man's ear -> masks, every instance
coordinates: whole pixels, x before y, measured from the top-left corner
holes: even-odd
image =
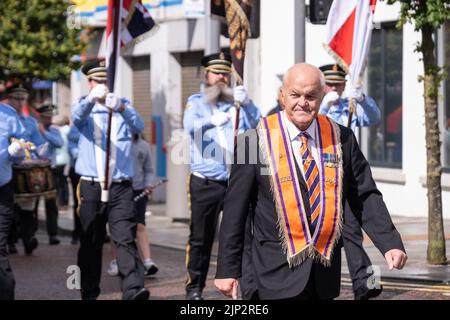
[[[279,94],[280,102],[284,107],[285,101],[285,91],[283,87],[280,87],[279,90]]]

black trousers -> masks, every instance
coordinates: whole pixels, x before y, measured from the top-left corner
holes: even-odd
[[[34,237],[37,230],[38,226],[37,210],[33,209],[34,210],[26,210],[22,209],[19,205],[15,205],[14,208],[16,212],[16,215],[18,219],[18,227],[19,235],[22,240],[24,247],[26,247],[30,240]]]
[[[344,213],[345,223],[344,223],[342,235],[347,262],[354,292],[361,289],[368,290],[367,284],[367,280],[373,273],[368,273],[368,269],[372,264],[370,259],[363,247],[363,234],[361,228],[361,222],[352,212],[348,204],[346,203]]]
[[[69,191],[67,178],[64,174],[65,165],[59,165],[54,168],[55,176],[55,181],[59,206],[66,206],[68,205],[69,195]]]
[[[72,236],[74,239],[78,239],[81,231],[81,227],[80,218],[78,212],[79,203],[78,202],[78,196],[77,194],[80,177],[75,171],[74,167],[71,167],[69,171],[69,177],[71,182],[73,199],[73,212],[74,230]]]
[[[249,213],[246,223],[245,230],[244,246],[243,251],[242,264],[241,271],[242,275],[239,281],[241,291],[241,295],[243,300],[258,300],[258,290],[256,281],[254,278],[254,273],[252,259],[252,253],[253,231],[253,224],[252,213]],[[252,209],[249,210],[252,212]]]
[[[9,233],[13,217],[13,191],[12,182],[0,187],[0,300],[10,299],[9,300],[14,299],[15,281],[13,273],[9,263],[7,246]]]
[[[188,274],[188,278],[186,284],[186,291],[197,291],[201,292],[205,286],[205,283],[209,267],[211,252],[217,226],[218,216],[223,207],[223,202],[227,187],[227,182],[204,179],[191,175],[189,185],[189,192],[191,215],[190,228],[190,232],[186,254],[186,265]]]
[[[80,180],[80,218],[81,224],[80,247],[78,253],[78,265],[81,271],[81,293],[82,299],[96,299],[100,293],[100,282],[102,266],[102,251],[104,239],[106,232],[106,225],[108,221],[112,240],[116,245],[120,281],[124,299],[131,299],[138,291],[144,287],[144,267],[139,256],[135,242],[136,230],[133,208],[133,192],[131,182],[112,183],[109,192],[109,203],[101,203],[101,188],[98,182]]]

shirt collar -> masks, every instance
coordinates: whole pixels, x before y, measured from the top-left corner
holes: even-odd
[[[290,140],[293,142],[302,131],[295,126],[288,118],[286,115],[286,111],[284,109],[282,113],[286,124],[286,125],[289,135]],[[315,140],[315,136],[316,120],[314,119],[311,124],[307,129],[305,132],[309,135],[309,138]]]
[[[5,107],[13,111],[17,114],[17,112],[15,108],[10,105],[6,103],[0,103],[0,105]]]

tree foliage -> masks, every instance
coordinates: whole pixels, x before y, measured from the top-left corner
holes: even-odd
[[[50,80],[66,79],[72,69],[79,67],[79,63],[72,58],[81,53],[85,47],[85,42],[81,40],[82,30],[68,27],[66,21],[70,5],[69,1],[57,0],[0,0],[0,80],[6,80],[17,78],[30,83],[33,79]]]
[[[401,3],[401,15],[398,23],[400,26],[408,22],[413,22],[415,27],[415,31],[419,31],[425,27],[430,27],[437,30],[443,23],[450,19],[450,0],[388,0],[389,5],[397,2]]]

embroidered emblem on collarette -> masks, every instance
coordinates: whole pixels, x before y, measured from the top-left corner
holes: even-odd
[[[280,180],[281,183],[284,183],[292,181],[292,177],[290,176],[284,176],[286,177],[281,177]]]

